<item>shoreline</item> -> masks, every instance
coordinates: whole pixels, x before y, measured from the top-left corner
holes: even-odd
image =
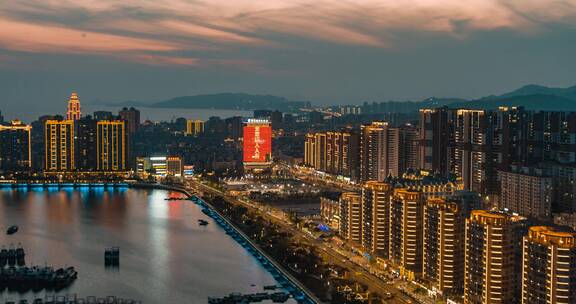
[[[48,183],[15,182],[13,183],[0,183],[0,189],[27,189],[74,188],[123,188],[146,189],[155,189],[179,192],[187,196],[188,200],[195,196],[201,203],[196,202],[192,200],[190,202],[198,204],[201,207],[207,208],[217,216],[223,220],[227,226],[232,228],[237,235],[254,249],[268,263],[274,267],[278,274],[282,276],[284,280],[290,283],[294,289],[305,295],[305,298],[295,299],[300,303],[321,303],[308,289],[250,239],[244,232],[231,222],[223,215],[209,202],[191,192],[183,186],[166,185],[154,183],[122,182],[100,183],[68,183],[66,182]],[[267,269],[253,252],[247,248],[243,248],[247,251],[252,254],[265,269],[274,276],[274,273]],[[223,229],[227,228],[218,223]],[[240,245],[245,246],[236,240]]]
[[[209,202],[202,198],[197,196],[184,187],[155,184],[142,184],[137,183],[130,185],[135,188],[152,189],[157,189],[175,191],[182,193],[188,196],[189,199],[195,197],[197,201],[191,200],[191,202],[195,203],[202,207],[207,208],[219,218],[223,220],[226,226],[231,227],[238,236],[252,247],[257,252],[260,257],[265,259],[265,261],[274,267],[278,274],[282,275],[285,280],[291,284],[293,288],[301,294],[305,296],[305,298],[296,299],[300,303],[316,303],[321,304],[322,302],[298,280],[290,274],[287,270],[271,257],[262,249],[240,229],[219,211]],[[252,251],[247,248],[244,249],[251,253],[264,268],[274,276],[274,272],[273,274]],[[225,229],[227,228],[220,223],[217,224]],[[244,245],[235,239],[238,243],[244,247]]]
[[[94,183],[86,182],[26,182],[0,182],[0,189],[5,188],[56,188],[83,188],[87,187],[92,188],[126,188],[131,186],[131,184],[126,182],[96,182]]]

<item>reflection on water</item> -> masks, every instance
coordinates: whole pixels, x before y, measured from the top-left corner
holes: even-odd
[[[164,201],[168,195],[181,195],[160,190],[112,189],[70,189],[61,190],[0,190],[0,228],[4,229],[11,225],[19,225],[19,232],[10,237],[0,232],[0,244],[4,246],[21,243],[27,251],[27,264],[47,264],[59,267],[68,265],[75,266],[79,273],[78,280],[61,294],[77,294],[81,296],[102,296],[111,295],[141,300],[145,303],[206,303],[207,296],[222,296],[232,292],[260,292],[263,285],[275,284],[273,278],[239,245],[224,233],[224,231],[203,214],[197,206],[187,201]],[[104,248],[118,245],[121,249],[120,268],[116,271],[104,268]],[[12,299],[42,297],[45,292],[20,295],[6,291],[0,293],[0,299]],[[199,218],[207,219],[211,224],[207,226],[199,226],[197,222]]]

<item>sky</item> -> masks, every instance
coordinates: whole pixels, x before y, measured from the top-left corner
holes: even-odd
[[[527,84],[567,87],[576,84],[576,0],[216,0],[1,0],[0,5],[0,111],[14,115],[29,110],[60,112],[72,90],[77,91],[83,103],[165,100],[177,96],[227,92],[281,95],[294,100],[311,100],[319,104],[352,104],[366,101],[417,100],[432,96],[473,98],[506,92]]]

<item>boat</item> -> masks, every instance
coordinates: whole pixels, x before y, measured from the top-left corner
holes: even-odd
[[[119,247],[111,247],[105,249],[105,265],[108,266],[119,266],[119,261],[120,257],[119,254],[120,250]]]
[[[18,230],[18,226],[14,225],[8,228],[6,233],[7,235],[11,235],[15,234]]]
[[[270,295],[270,299],[275,303],[283,303],[287,301],[290,297],[291,296],[287,293],[281,292],[277,292]]]
[[[204,226],[208,225],[209,223],[208,221],[201,219],[198,220],[199,225]]]

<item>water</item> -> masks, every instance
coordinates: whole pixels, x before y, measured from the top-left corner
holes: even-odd
[[[0,228],[4,229],[11,225],[19,225],[19,232],[9,237],[2,230],[0,234],[0,244],[5,245],[22,243],[27,252],[27,264],[47,264],[59,267],[69,265],[77,267],[80,276],[73,285],[59,294],[70,294],[102,296],[110,295],[141,300],[145,303],[207,303],[207,296],[223,296],[233,292],[261,292],[263,286],[276,284],[272,276],[247,252],[209,218],[203,214],[198,206],[188,201],[164,201],[167,196],[178,197],[182,194],[158,190],[123,189],[109,190],[85,188],[55,191],[0,190]],[[121,249],[120,268],[116,270],[104,268],[104,248],[118,245]],[[46,292],[19,294],[6,291],[0,293],[0,300],[11,299],[43,297]],[[199,226],[197,221],[200,217],[210,222],[209,226]]]

